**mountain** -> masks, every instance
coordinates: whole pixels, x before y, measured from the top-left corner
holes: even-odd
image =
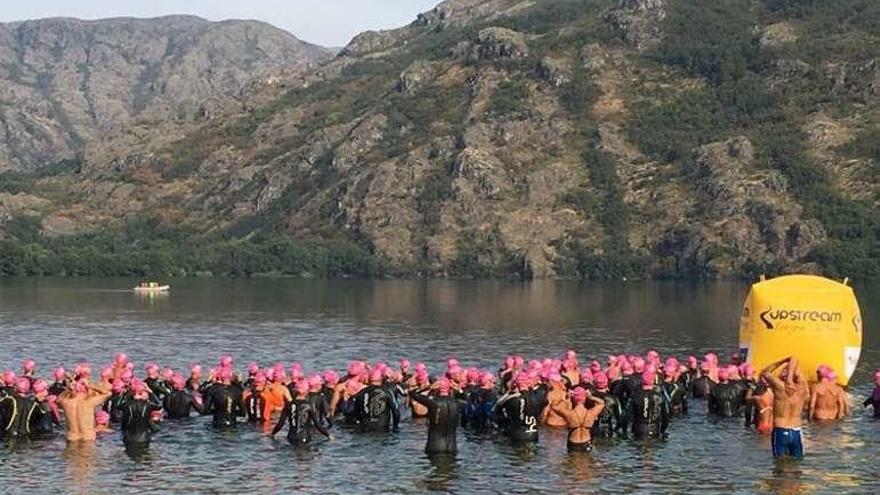
[[[65,159],[74,158],[88,142],[138,121],[184,121],[202,118],[235,102],[251,80],[279,70],[301,69],[327,59],[331,54],[328,50],[302,42],[291,35],[264,23],[249,21],[210,22],[195,17],[174,16],[154,19],[113,19],[90,21],[62,18],[0,24],[0,169],[31,170]]]
[[[880,4],[872,0],[488,0],[447,0],[401,29],[360,34],[331,61],[309,72],[284,75],[249,86],[239,105],[225,106],[226,115],[181,127],[128,126],[86,146],[82,159],[32,174],[7,175],[0,199],[8,255],[6,273],[182,273],[476,276],[616,278],[663,277],[711,278],[802,271],[867,278],[880,276],[880,220],[877,214],[880,155]]]

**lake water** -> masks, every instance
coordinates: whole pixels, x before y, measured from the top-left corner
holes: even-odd
[[[350,358],[425,361],[436,371],[450,355],[467,364],[495,369],[505,355],[515,352],[530,358],[556,356],[573,346],[583,357],[601,357],[610,352],[640,352],[653,348],[680,356],[716,350],[727,356],[736,349],[739,315],[748,286],[731,283],[702,284],[642,283],[589,285],[572,282],[348,281],[191,279],[172,281],[173,291],[168,297],[144,298],[125,290],[132,280],[52,279],[0,280],[0,368],[17,368],[25,356],[35,357],[47,376],[55,366],[87,361],[99,365],[110,361],[116,351],[125,351],[141,365],[150,360],[182,370],[194,362],[213,364],[223,352],[233,354],[240,369],[250,360],[265,363],[301,361],[307,369],[342,368]],[[99,439],[93,448],[69,448],[63,439],[0,448],[0,492],[47,493],[372,493],[690,493],[879,493],[880,442],[876,442],[879,427],[859,405],[871,388],[870,376],[880,364],[880,348],[874,326],[879,320],[880,287],[859,287],[865,323],[865,350],[851,389],[857,413],[839,424],[806,427],[807,458],[801,463],[774,463],[769,454],[769,441],[744,429],[740,420],[718,421],[707,417],[703,404],[694,406],[690,415],[671,424],[669,441],[648,445],[628,440],[599,445],[591,455],[568,456],[563,433],[543,429],[537,449],[519,451],[500,438],[462,433],[456,460],[432,461],[423,454],[426,426],[405,419],[398,434],[362,435],[336,428],[332,442],[318,441],[310,451],[295,451],[280,436],[277,442],[248,426],[223,434],[208,430],[206,418],[164,424],[147,453],[128,455],[116,433]]]

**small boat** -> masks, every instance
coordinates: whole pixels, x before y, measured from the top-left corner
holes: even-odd
[[[138,286],[133,289],[134,292],[141,293],[165,293],[170,291],[170,285],[151,285],[146,286]]]

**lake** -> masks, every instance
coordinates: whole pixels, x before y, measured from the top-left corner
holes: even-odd
[[[307,370],[342,369],[350,359],[426,361],[432,371],[439,371],[448,357],[455,356],[464,364],[496,369],[506,354],[519,353],[529,358],[555,357],[574,347],[583,359],[615,353],[643,353],[651,348],[680,357],[717,350],[724,357],[737,349],[739,316],[748,285],[724,282],[697,284],[647,282],[588,284],[574,282],[430,281],[172,279],[170,296],[142,297],[129,291],[136,281],[124,279],[0,279],[0,367],[18,370],[24,357],[35,357],[43,377],[55,367],[88,360],[97,368],[122,350],[135,359],[139,373],[147,360],[180,370],[197,361],[212,366],[223,352],[233,355],[240,370],[251,360],[263,364],[301,362]],[[871,376],[880,363],[878,336],[873,330],[879,316],[880,286],[857,287],[865,322],[865,350],[851,387],[856,415],[837,424],[806,427],[807,458],[801,463],[773,463],[768,440],[744,429],[741,419],[721,421],[708,417],[703,404],[694,405],[689,416],[672,422],[669,441],[650,444],[621,440],[598,445],[592,454],[571,456],[566,452],[564,432],[542,430],[538,448],[523,451],[494,436],[460,432],[458,458],[439,462],[423,455],[427,426],[405,417],[398,434],[365,435],[334,427],[333,441],[317,441],[311,450],[293,450],[280,434],[278,441],[247,425],[231,433],[211,432],[204,417],[180,423],[165,422],[147,452],[128,456],[117,433],[99,439],[94,447],[69,448],[61,437],[49,441],[0,446],[0,491],[67,493],[287,493],[291,492],[324,493],[687,493],[877,493],[880,475],[878,427],[860,404],[871,389]]]

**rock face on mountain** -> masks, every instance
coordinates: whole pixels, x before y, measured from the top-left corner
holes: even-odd
[[[86,143],[140,121],[182,121],[203,119],[234,101],[254,78],[264,77],[276,71],[306,68],[330,57],[325,49],[302,42],[287,33],[260,22],[246,21],[210,22],[194,17],[175,16],[155,19],[114,19],[90,21],[63,18],[0,24],[0,169],[32,170],[74,156]]]
[[[362,247],[389,274],[428,276],[611,277],[727,277],[794,270],[880,277],[880,6],[868,0],[838,0],[834,2],[724,0],[447,0],[400,29],[361,34],[334,58],[311,71],[279,75],[242,88],[248,74],[283,56],[302,64],[301,48],[278,53],[239,24],[230,35],[222,26],[193,21],[176,36],[191,43],[136,44],[136,52],[114,59],[115,45],[93,42],[91,51],[72,56],[63,41],[40,41],[41,63],[33,55],[5,54],[21,66],[4,78],[22,81],[3,91],[6,98],[49,95],[25,107],[28,120],[8,133],[6,153],[27,168],[35,158],[86,145],[75,172],[66,169],[19,181],[0,200],[6,218],[29,215],[42,227],[42,236],[115,231],[147,218],[158,236],[171,229],[190,243],[235,242],[235,264],[256,257],[247,244],[265,242],[269,235],[296,240],[340,240]],[[123,65],[96,76],[97,69],[77,70],[81,60]],[[20,26],[4,27],[20,46],[34,46]],[[220,47],[230,39],[254,39],[232,54]],[[171,109],[190,119],[184,126],[165,117]],[[4,107],[4,119],[24,118],[16,106]],[[828,30],[828,19],[845,19],[846,30]],[[51,69],[55,55],[70,61],[65,70]],[[9,136],[46,134],[38,141],[10,140]],[[128,73],[124,61],[153,60]],[[55,93],[63,82],[89,90]],[[213,89],[231,99],[214,102]],[[99,129],[107,139],[89,140]]]

